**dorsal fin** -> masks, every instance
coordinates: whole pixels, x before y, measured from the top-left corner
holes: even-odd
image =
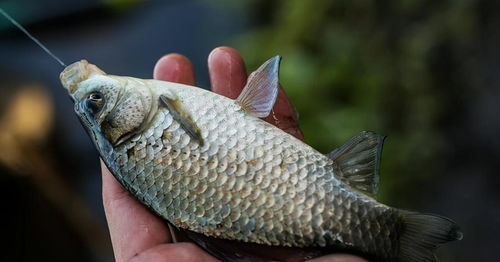
[[[281,58],[280,56],[276,56],[268,60],[249,76],[247,83],[242,92],[238,97],[236,101],[246,113],[260,118],[268,116],[276,100],[279,85],[278,80],[279,66]]]
[[[164,95],[160,95],[160,100],[162,104],[166,106],[173,118],[175,120],[179,123],[182,128],[190,137],[198,142],[201,147],[204,143],[200,130],[191,117],[182,106],[182,104],[176,99],[171,99]]]
[[[368,131],[364,131],[353,137],[347,142],[327,155],[330,158],[334,161],[333,165],[335,174],[337,176],[344,182],[354,188],[372,194],[376,194],[378,190],[380,158],[383,145],[384,137]]]

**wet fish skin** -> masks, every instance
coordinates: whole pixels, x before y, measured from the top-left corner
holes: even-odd
[[[194,95],[185,87],[178,87],[177,94],[185,104],[195,103],[201,95],[212,101],[211,106],[200,103],[189,108],[194,112],[215,117],[195,119],[201,126],[208,126],[212,123],[222,122],[231,115],[234,120],[224,125],[212,125],[212,132],[204,133],[205,146],[200,147],[197,141],[193,141],[166,110],[159,110],[152,122],[152,127],[116,148],[117,158],[112,160],[120,165],[124,182],[129,184],[143,202],[148,203],[159,214],[177,226],[211,236],[271,245],[308,246],[315,244],[322,246],[345,242],[359,243],[366,240],[370,243],[381,231],[373,232],[360,230],[356,232],[349,230],[357,225],[370,229],[370,215],[387,217],[392,222],[394,215],[390,209],[344,187],[328,167],[332,161],[308,147],[298,151],[293,150],[305,145],[296,139],[288,139],[287,134],[264,122],[251,119],[238,121],[238,117],[251,118],[237,108],[226,105],[223,98],[210,93]],[[336,228],[341,230],[331,233],[331,237],[320,237],[330,233],[322,228]],[[343,214],[347,206],[356,211],[352,214]],[[383,244],[388,239],[384,236],[379,243]],[[245,138],[249,143],[237,142]],[[332,211],[324,212],[327,205]],[[228,135],[220,136],[225,131]],[[349,229],[343,233],[342,228]],[[383,224],[376,227],[384,228]]]
[[[166,82],[108,75],[81,62],[62,72],[61,80],[76,102],[78,114],[89,131],[104,161],[118,180],[145,205],[177,227],[212,237],[273,246],[309,248],[314,247],[322,248],[329,247],[357,252],[373,257],[377,261],[434,261],[421,259],[404,250],[415,241],[413,229],[423,227],[422,222],[435,218],[434,224],[443,228],[439,239],[430,239],[425,249],[421,248],[422,257],[428,257],[437,244],[458,238],[458,227],[447,219],[398,210],[379,203],[359,190],[369,191],[377,187],[366,178],[358,175],[359,184],[340,174],[345,171],[363,175],[365,166],[377,169],[378,163],[353,163],[349,151],[355,150],[361,160],[377,161],[383,139],[370,132],[363,132],[344,147],[326,156],[279,129],[257,118],[235,101],[198,88]],[[97,91],[106,98],[106,104],[98,113],[89,111],[88,94]],[[267,79],[267,85],[275,80]]]

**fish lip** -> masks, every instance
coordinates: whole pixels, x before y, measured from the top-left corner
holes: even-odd
[[[113,175],[118,178],[121,177],[120,173],[118,169],[112,159],[113,159],[114,150],[112,145],[110,143],[105,137],[102,132],[99,125],[95,119],[89,105],[90,101],[87,99],[85,99],[76,103],[75,102],[74,110],[87,133],[91,139],[97,150],[101,158],[104,162],[106,166],[110,169]]]
[[[99,137],[96,133],[96,132],[100,132],[100,129],[95,120],[91,111],[90,110],[88,103],[89,101],[87,99],[77,102],[75,102],[74,110],[85,129],[87,133],[94,142],[97,142]]]
[[[70,100],[74,103],[72,104],[75,104],[75,107],[77,102],[78,102],[74,96],[73,95],[69,95]]]

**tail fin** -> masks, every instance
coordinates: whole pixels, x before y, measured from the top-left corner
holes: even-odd
[[[451,220],[447,218],[435,215],[418,213],[406,211],[402,211],[404,227],[403,227],[400,239],[400,247],[399,262],[436,262],[437,260],[434,255],[434,251],[439,245],[450,241],[461,240],[463,236],[457,224]]]

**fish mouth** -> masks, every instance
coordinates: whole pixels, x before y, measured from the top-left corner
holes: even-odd
[[[92,114],[89,107],[88,102],[86,99],[82,101],[79,102],[75,101],[73,97],[71,97],[72,99],[75,103],[75,105],[74,109],[81,123],[93,141],[96,141],[97,135],[95,132],[98,131],[100,132],[100,129]]]
[[[85,99],[85,100],[75,103],[75,107],[74,109],[80,121],[93,142],[98,150],[101,154],[101,157],[103,152],[112,152],[112,146],[108,140],[104,136],[99,125],[95,119],[89,105],[89,100]]]
[[[99,125],[95,119],[94,115],[91,110],[89,104],[89,100],[85,99],[85,100],[75,103],[75,111],[78,116],[78,118],[84,127],[91,139],[94,143],[102,158],[105,159],[114,152],[113,147],[103,134]]]
[[[93,64],[90,64],[87,60],[82,60],[71,64],[62,71],[60,75],[60,80],[64,88],[67,89],[70,94],[72,94],[76,91],[78,83],[82,82],[92,76],[97,74],[102,75],[106,75],[106,73]]]
[[[95,146],[101,158],[110,171],[117,177],[121,177],[119,169],[115,161],[113,161],[114,157],[114,149],[110,142],[106,139],[90,108],[90,101],[87,99],[75,103],[74,109],[79,119]]]

